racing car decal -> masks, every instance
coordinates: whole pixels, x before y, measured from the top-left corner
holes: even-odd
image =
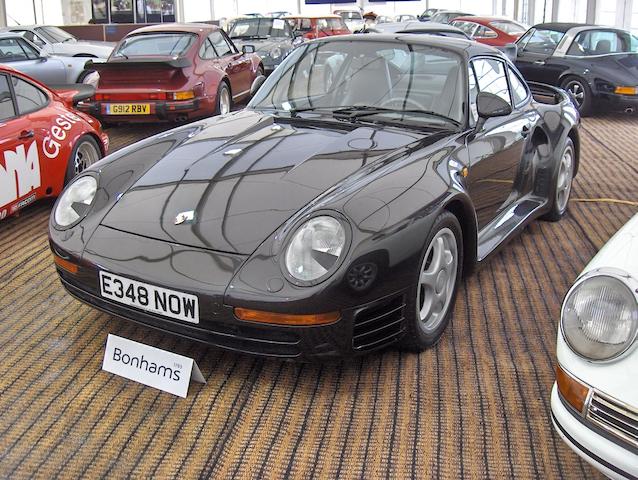
[[[40,186],[41,182],[39,156],[36,142],[34,140],[25,151],[25,145],[19,145],[15,151],[8,150],[4,152],[4,168],[0,163],[0,205],[5,205],[26,195]]]

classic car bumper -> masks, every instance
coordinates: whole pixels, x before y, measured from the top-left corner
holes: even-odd
[[[604,102],[610,107],[614,109],[621,110],[631,109],[635,111],[638,110],[638,96],[626,95],[621,95],[610,93],[602,93],[598,95],[600,100]]]
[[[100,119],[101,121],[105,122],[111,121],[113,122],[122,121],[147,122],[152,120],[169,121],[173,121],[183,119],[185,115],[188,118],[193,118],[205,115],[209,113],[203,106],[202,98],[195,98],[197,99],[182,101],[152,101],[122,102],[82,102],[77,105],[78,109]],[[106,105],[109,103],[125,103],[150,104],[150,114],[120,115],[114,115],[106,113]]]
[[[588,426],[576,416],[561,398],[555,383],[552,389],[551,398],[551,405],[552,423],[564,442],[576,453],[586,461],[609,477],[616,479],[638,479],[638,456],[602,435]]]
[[[381,348],[396,341],[403,335],[406,291],[398,291],[374,301],[342,309],[340,319],[331,324],[308,326],[285,326],[246,321],[237,318],[232,307],[224,302],[227,285],[243,263],[245,256],[218,252],[173,244],[113,231],[118,240],[118,250],[113,254],[113,238],[105,227],[99,227],[89,242],[81,259],[73,258],[51,237],[51,245],[54,252],[78,265],[78,271],[73,273],[56,263],[63,286],[76,298],[107,313],[170,333],[228,350],[260,356],[309,361],[353,356]],[[197,296],[199,304],[199,324],[190,323],[156,314],[114,301],[101,295],[99,284],[100,270],[141,282]],[[331,310],[327,301],[326,311]]]

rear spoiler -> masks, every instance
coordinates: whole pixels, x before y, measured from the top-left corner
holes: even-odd
[[[49,85],[49,89],[53,91],[63,99],[74,105],[93,96],[95,92],[95,87],[89,84],[84,84],[74,83],[76,84],[71,84]]]
[[[124,70],[137,69],[147,67],[180,68],[184,68],[192,65],[191,61],[187,58],[183,57],[173,58],[175,57],[143,57],[130,58],[118,57],[115,59],[110,59],[106,62],[97,62],[89,61],[86,66],[87,69],[91,69],[99,72],[102,71]]]

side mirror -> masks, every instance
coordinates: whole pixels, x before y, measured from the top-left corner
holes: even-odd
[[[242,53],[245,54],[250,54],[255,52],[256,50],[254,45],[243,45],[242,48]]]
[[[264,82],[265,82],[266,78],[264,75],[258,75],[254,80],[251,86],[250,91],[250,96],[253,97],[257,92]]]
[[[506,116],[512,114],[512,107],[507,101],[496,95],[485,92],[480,92],[477,97],[477,109],[479,117],[483,119]]]
[[[518,54],[518,48],[517,44],[513,43],[508,43],[503,47],[503,51],[508,58],[513,62],[515,62],[517,58]]]

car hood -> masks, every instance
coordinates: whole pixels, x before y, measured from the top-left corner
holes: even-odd
[[[226,252],[250,254],[294,213],[356,172],[410,144],[428,139],[428,134],[417,131],[356,125],[275,118],[271,115],[251,110],[246,110],[206,121],[185,140],[165,154],[138,178],[121,196],[102,221],[103,225],[123,231],[168,242]],[[124,158],[120,161],[136,162],[134,158]]]

